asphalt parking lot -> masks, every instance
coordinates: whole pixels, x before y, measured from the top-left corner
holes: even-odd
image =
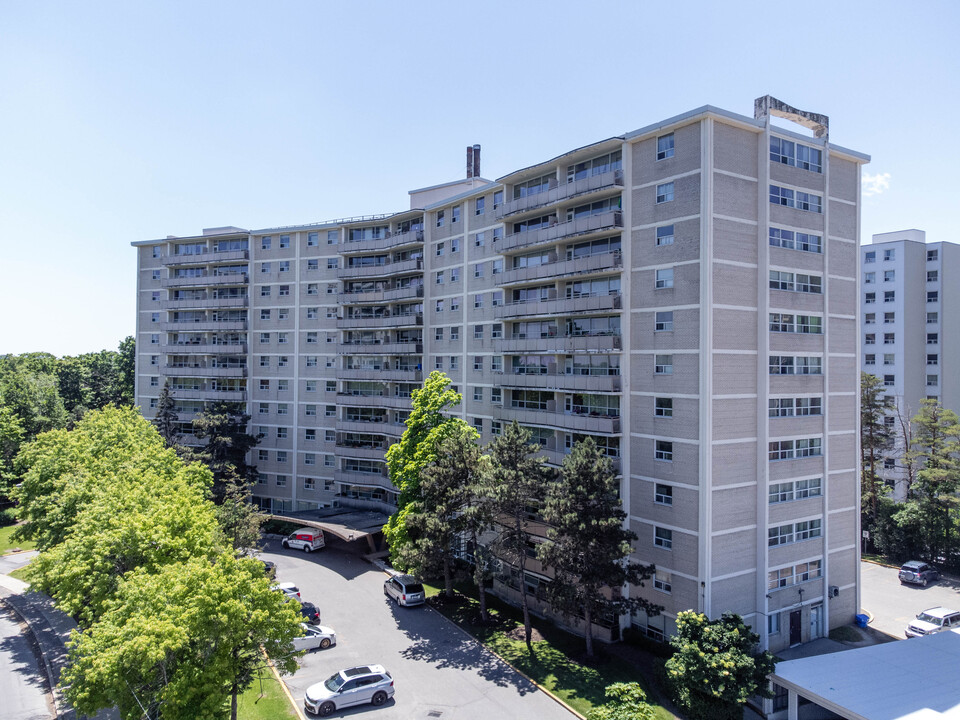
[[[939,606],[960,610],[960,581],[944,578],[924,588],[916,585],[901,585],[898,579],[898,568],[890,568],[868,562],[861,562],[861,607],[873,616],[870,626],[903,640],[905,627],[920,612],[928,608]]]
[[[337,632],[337,646],[312,652],[302,659],[300,670],[291,677],[283,677],[300,709],[306,689],[342,668],[372,663],[382,663],[394,677],[396,695],[380,709],[367,705],[336,712],[331,717],[340,718],[368,717],[372,720],[454,720],[529,720],[570,720],[575,716],[479,645],[446,619],[427,607],[401,608],[386,600],[382,587],[386,574],[367,562],[349,545],[327,535],[327,548],[309,554],[280,548],[278,541],[270,541],[260,557],[277,563],[277,580],[297,583],[304,601],[314,602],[320,608],[321,622]]]

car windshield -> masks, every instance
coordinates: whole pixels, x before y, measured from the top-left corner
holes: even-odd
[[[917,616],[917,620],[929,623],[937,626],[941,626],[943,622],[943,618],[935,617],[924,612]]]
[[[346,682],[339,673],[337,673],[324,682],[324,686],[330,691],[334,692],[338,691],[341,686]]]
[[[405,591],[410,594],[417,593],[423,593],[423,588],[422,584],[415,583],[413,584],[409,584],[405,586]]]

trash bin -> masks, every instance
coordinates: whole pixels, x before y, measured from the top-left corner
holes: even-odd
[[[855,617],[856,625],[861,628],[866,628],[868,624],[869,618],[866,614],[857,614]]]

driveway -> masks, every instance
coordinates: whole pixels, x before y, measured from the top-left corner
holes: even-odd
[[[861,562],[861,607],[873,615],[872,627],[903,640],[905,627],[919,612],[930,607],[943,606],[960,611],[960,581],[944,578],[924,588],[913,585],[901,585],[898,579],[898,568],[890,568],[867,562]]]
[[[12,610],[0,601],[0,693],[3,709],[0,715],[6,720],[50,720],[56,716],[48,692],[47,678],[32,637]]]
[[[327,548],[311,553],[280,549],[278,541],[270,541],[261,556],[277,564],[277,580],[297,583],[303,599],[319,605],[322,622],[337,631],[337,646],[314,652],[303,658],[299,672],[284,679],[301,708],[306,687],[325,679],[341,668],[371,663],[382,663],[395,678],[396,696],[383,707],[362,706],[334,713],[333,717],[366,718],[370,720],[416,719],[433,720],[572,720],[575,716],[506,665],[443,617],[427,607],[400,608],[385,599],[382,588],[385,574],[358,556],[361,549],[327,535]]]

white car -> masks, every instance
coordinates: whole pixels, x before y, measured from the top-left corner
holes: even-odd
[[[293,644],[295,650],[304,650],[308,651],[318,649],[326,649],[336,644],[336,635],[334,630],[325,626],[315,626],[304,623],[300,623],[304,636],[294,639]]]
[[[287,598],[293,598],[300,599],[300,590],[293,582],[281,582],[271,586],[271,589],[281,592],[287,596]]]
[[[915,619],[909,623],[905,631],[906,638],[916,637],[948,630],[960,628],[960,613],[943,607],[934,607],[921,612]]]
[[[381,665],[370,665],[350,668],[339,671],[324,682],[313,685],[307,689],[305,697],[305,708],[308,712],[322,716],[327,716],[342,708],[367,703],[377,706],[383,705],[394,693],[393,679],[389,672]]]

